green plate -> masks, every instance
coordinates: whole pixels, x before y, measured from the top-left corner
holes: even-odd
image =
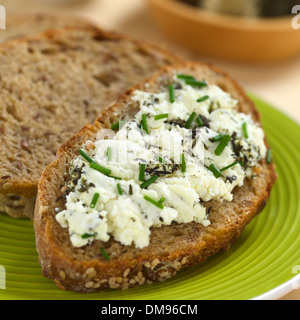
[[[92,294],[79,294],[58,289],[53,282],[42,276],[37,253],[35,247],[33,226],[31,221],[12,219],[4,214],[0,214],[0,263],[6,270],[6,289],[0,290],[0,299],[136,299],[148,300],[155,299],[176,299],[180,300],[191,299],[239,299],[270,298],[278,297],[288,289],[287,284],[291,285],[291,279],[295,279],[297,268],[300,264],[300,148],[300,126],[271,106],[250,94],[262,115],[262,121],[272,150],[275,163],[277,167],[278,179],[272,191],[271,196],[265,209],[246,227],[241,236],[234,244],[229,251],[215,255],[202,264],[182,272],[167,281],[121,291],[108,291]]]

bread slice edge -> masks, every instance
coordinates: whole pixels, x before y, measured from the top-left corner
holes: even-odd
[[[151,250],[145,250],[134,259],[124,259],[120,257],[106,261],[102,258],[96,259],[79,260],[74,257],[66,255],[57,242],[53,230],[58,227],[55,223],[55,214],[53,205],[60,194],[59,188],[62,184],[67,172],[68,164],[75,155],[81,144],[88,139],[93,139],[99,129],[105,127],[117,120],[122,112],[126,114],[126,109],[131,107],[127,100],[135,90],[145,88],[145,84],[159,82],[165,74],[174,70],[181,70],[192,73],[201,71],[210,73],[220,81],[231,87],[240,98],[240,102],[247,113],[251,113],[254,120],[259,122],[260,116],[253,103],[246,95],[241,87],[225,73],[212,65],[202,64],[191,62],[187,62],[166,68],[153,77],[127,91],[113,104],[103,111],[93,125],[87,125],[58,149],[57,159],[45,169],[40,180],[34,220],[37,249],[44,276],[53,279],[59,288],[81,292],[92,292],[108,288],[115,289],[124,289],[158,281],[163,281],[184,269],[203,262],[209,257],[224,249],[228,249],[239,236],[244,228],[265,206],[276,177],[274,163],[268,164],[264,160],[262,164],[265,173],[260,179],[263,184],[259,194],[250,196],[251,200],[247,199],[237,203],[237,218],[223,225],[221,230],[210,228],[198,231],[202,234],[188,246],[175,250],[164,256],[151,254]],[[235,200],[246,192],[253,189],[247,181],[244,186],[237,188]],[[49,188],[49,182],[55,180],[55,188]],[[218,213],[212,215],[217,224],[218,218]],[[245,201],[246,207],[241,207]]]

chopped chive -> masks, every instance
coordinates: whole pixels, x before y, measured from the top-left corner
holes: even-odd
[[[167,161],[161,157],[159,156],[158,158],[159,162],[165,165],[167,164]]]
[[[215,155],[220,156],[227,145],[231,138],[229,135],[224,135],[221,140],[220,142],[215,150]]]
[[[88,234],[86,233],[81,236],[82,239],[87,239],[88,238],[95,237],[97,234],[97,232],[96,232],[92,234]]]
[[[146,164],[141,163],[140,166],[139,177],[139,181],[144,181],[145,173]]]
[[[186,123],[185,127],[186,129],[190,128],[191,125],[196,115],[196,114],[194,111],[190,116]]]
[[[79,150],[79,154],[90,163],[93,162],[93,158],[92,160],[83,150]]]
[[[214,175],[217,179],[218,178],[221,176],[221,171],[213,164],[211,164],[208,168]]]
[[[212,142],[216,142],[222,140],[222,138],[225,136],[222,134],[218,134],[220,135],[215,136],[210,139]]]
[[[94,162],[91,162],[90,165],[90,167],[106,175],[110,175],[111,171],[111,170],[104,167]]]
[[[121,186],[118,182],[117,186],[117,190],[118,188],[119,195],[123,195],[123,191]]]
[[[106,261],[107,260],[108,261],[109,260],[109,256],[108,255],[103,247],[100,247],[100,250],[102,254]]]
[[[133,188],[131,184],[129,186],[129,195],[133,195]]]
[[[165,198],[161,198],[159,201],[161,203],[163,203],[165,200]]]
[[[111,129],[114,130],[118,130],[122,128],[125,123],[124,119],[123,121],[119,121],[111,125]]]
[[[197,117],[196,120],[198,126],[201,127],[205,124],[204,123],[203,120],[199,117]]]
[[[107,155],[108,161],[111,161],[112,157],[112,149],[113,148],[109,147],[107,149]]]
[[[122,178],[120,177],[108,175],[109,178],[112,178],[118,180],[122,180]]]
[[[155,200],[146,195],[145,194],[144,199],[147,201],[151,203],[161,209],[165,208],[164,207],[163,203],[165,199],[163,198],[158,201]]]
[[[249,136],[248,133],[247,123],[245,121],[242,125],[242,127],[245,139],[248,139]]]
[[[144,113],[142,116],[142,127],[144,131],[148,134],[149,134],[149,132],[147,122],[146,116]]]
[[[204,96],[196,100],[198,102],[202,102],[207,100],[208,98],[209,100],[209,96],[207,95]]]
[[[140,186],[140,187],[144,189],[146,188],[151,184],[155,182],[158,178],[158,177],[159,176],[155,175],[153,176],[149,179],[143,182]]]
[[[234,166],[240,162],[236,161],[231,164],[221,169],[220,168],[220,172],[222,172]]]
[[[186,172],[186,164],[184,152],[181,156],[181,170],[183,173]]]
[[[116,130],[120,128],[120,122],[115,122],[117,123],[112,124],[111,128],[112,130]]]
[[[90,206],[91,208],[95,208],[97,203],[100,196],[100,195],[99,193],[95,193],[92,199]]]
[[[270,164],[272,160],[272,154],[271,149],[268,149],[267,152],[267,156],[266,160],[267,164]]]
[[[160,120],[166,118],[168,118],[169,114],[167,113],[165,114],[155,115],[154,118],[154,120]]]
[[[177,76],[178,79],[191,80],[195,80],[194,76],[191,75],[179,74]]]
[[[169,88],[169,99],[171,103],[174,103],[175,101],[175,92],[174,85],[170,85]]]
[[[188,85],[199,87],[203,87],[207,86],[207,83],[202,81],[198,81],[193,79],[186,79],[185,83]]]

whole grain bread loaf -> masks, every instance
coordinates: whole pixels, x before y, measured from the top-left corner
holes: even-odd
[[[111,124],[122,119],[130,119],[139,109],[137,103],[131,99],[134,90],[138,89],[150,92],[159,92],[166,89],[173,80],[174,72],[193,75],[198,79],[205,79],[208,83],[217,85],[231,94],[233,98],[238,100],[238,111],[251,115],[254,121],[259,122],[259,114],[253,104],[238,85],[228,75],[212,66],[187,62],[176,66],[164,68],[161,72],[146,82],[129,90],[101,114],[93,125],[87,125],[62,146],[58,150],[57,159],[46,168],[41,177],[39,185],[34,221],[36,240],[36,245],[43,274],[47,277],[53,279],[60,288],[82,292],[91,292],[107,288],[118,289],[124,289],[167,279],[183,269],[204,261],[210,256],[229,247],[239,236],[245,226],[249,223],[251,219],[263,209],[269,196],[270,190],[276,179],[274,165],[263,160],[261,164],[262,168],[255,179],[246,179],[243,186],[234,188],[233,200],[220,202],[213,200],[203,203],[207,209],[211,207],[210,216],[211,225],[205,227],[201,224],[194,223],[180,224],[174,224],[151,229],[150,246],[138,250],[134,245],[125,246],[111,238],[108,242],[95,241],[91,244],[84,247],[78,248],[72,246],[68,230],[61,227],[55,218],[56,214],[55,208],[64,209],[65,205],[63,186],[67,178],[70,161],[76,156],[82,144],[87,140],[95,141],[98,129],[110,128]],[[103,247],[110,258],[107,262],[98,248]]]
[[[8,42],[0,46],[0,203],[0,211],[7,212],[10,216],[20,218],[27,217],[31,218],[33,214],[38,182],[42,171],[55,157],[58,146],[67,140],[85,124],[93,122],[101,110],[117,98],[121,92],[151,75],[165,65],[180,61],[175,56],[155,46],[139,42],[122,35],[104,31],[91,25],[83,25],[52,30],[40,35]]]

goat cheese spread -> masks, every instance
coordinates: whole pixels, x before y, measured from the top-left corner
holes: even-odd
[[[57,212],[56,219],[63,228],[68,228],[72,244],[76,247],[82,247],[96,240],[107,241],[112,237],[124,245],[134,245],[138,248],[148,247],[150,238],[150,228],[175,223],[197,222],[205,226],[210,225],[209,214],[202,203],[213,199],[219,201],[232,201],[232,190],[237,186],[242,186],[246,177],[253,178],[255,174],[252,169],[258,166],[258,162],[265,157],[267,151],[264,142],[264,133],[260,126],[252,120],[250,116],[237,111],[237,101],[217,86],[204,83],[200,86],[190,85],[184,79],[180,79],[175,75],[173,84],[162,93],[152,93],[136,90],[132,98],[139,106],[139,112],[129,121],[124,122],[110,140],[101,139],[85,142],[80,151],[80,155],[74,158],[70,165],[68,181],[66,183],[66,209]]]

